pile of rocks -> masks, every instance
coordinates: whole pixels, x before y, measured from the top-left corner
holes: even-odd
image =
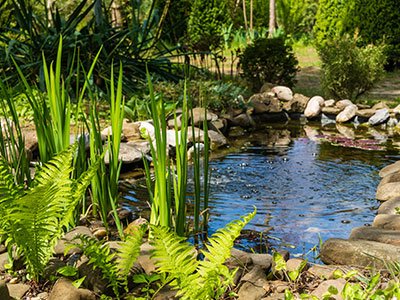
[[[393,262],[398,262],[400,255],[400,164],[400,160],[382,169],[379,173],[382,179],[377,189],[376,198],[381,201],[383,201],[378,210],[378,213],[373,222],[372,226],[360,227],[353,229],[348,240],[342,239],[330,239],[325,242],[321,250],[321,260],[328,264],[352,265],[365,267],[370,266],[377,268],[386,268],[388,263]]]

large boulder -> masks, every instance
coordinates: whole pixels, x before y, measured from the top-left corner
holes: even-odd
[[[399,182],[387,182],[389,183],[381,184],[379,185],[376,192],[376,199],[380,201],[386,201],[395,199],[399,197],[400,197],[400,186]]]
[[[5,300],[9,300],[10,298],[9,292],[7,286],[6,282],[2,280],[0,280],[0,299]]]
[[[208,136],[210,141],[210,146],[211,150],[217,149],[228,144],[228,142],[225,136],[221,133],[213,130],[209,130],[208,132]]]
[[[135,144],[121,143],[118,158],[119,161],[122,161],[123,164],[129,164],[138,162],[142,161],[143,154],[141,150],[136,147]],[[110,163],[110,159],[109,154],[107,148],[104,158],[105,163],[108,164]]]
[[[293,98],[293,93],[291,89],[287,87],[283,86],[277,86],[273,88],[271,90],[279,100],[286,101],[291,101]]]
[[[253,108],[253,109],[252,113],[256,114],[269,113],[273,113],[282,111],[282,105],[280,101],[270,93],[264,93],[260,94],[255,94],[251,97],[250,98],[248,102],[249,106]]]
[[[309,119],[318,117],[320,114],[324,105],[324,100],[322,97],[318,96],[313,96],[308,102],[304,112],[304,116]]]
[[[189,117],[192,125],[195,126],[202,124],[204,120],[210,121],[214,121],[218,119],[218,116],[215,114],[204,108],[200,107],[197,107],[192,110],[193,115],[193,119],[190,113]]]
[[[389,111],[387,108],[383,108],[378,110],[377,110],[374,115],[369,118],[368,123],[371,125],[378,125],[386,122],[390,117]]]
[[[378,228],[392,230],[396,230],[400,232],[400,215],[396,214],[378,214],[374,219],[372,226]]]
[[[69,279],[64,278],[60,278],[53,287],[49,296],[49,300],[61,300],[59,299],[68,300],[95,300],[96,298],[94,293],[86,289],[79,289],[75,287]]]
[[[89,228],[85,226],[77,226],[67,233],[65,234],[63,238],[59,240],[54,249],[55,254],[58,255],[64,255],[65,250],[67,245],[80,235],[86,236],[89,237],[93,237],[93,235]],[[68,254],[78,253],[82,253],[82,252],[80,248],[71,248],[73,249],[69,249]]]
[[[379,175],[381,177],[385,177],[387,175],[392,174],[390,173],[400,172],[400,160],[396,162],[389,165],[385,167],[380,170]]]
[[[363,119],[368,119],[372,117],[376,112],[376,110],[372,109],[359,109],[358,111],[357,109],[356,116],[357,116]]]
[[[321,246],[320,257],[323,262],[327,264],[342,265],[348,265],[366,267],[374,267],[380,269],[386,268],[386,264],[390,262],[397,262],[400,255],[400,247],[396,246],[373,241],[359,240],[349,240],[333,238],[329,239]]]
[[[331,107],[323,107],[322,109],[322,113],[323,113],[327,115],[338,115],[342,110],[334,106],[329,106]]]
[[[30,290],[31,286],[27,284],[21,283],[16,283],[14,284],[8,283],[7,286],[11,299],[24,299],[24,295]]]
[[[398,197],[391,200],[385,201],[387,202],[382,203],[378,209],[378,214],[397,215],[398,211],[398,209],[400,206],[400,197]]]
[[[343,299],[341,295],[342,292],[347,282],[344,278],[338,278],[336,279],[332,279],[325,281],[322,282],[312,293],[312,295],[317,297],[319,299],[327,299],[323,296],[328,293],[330,288],[333,287],[339,292],[335,295],[330,296],[329,299],[341,300]]]
[[[400,246],[400,232],[395,230],[385,229],[374,227],[358,227],[352,229],[349,239],[352,240],[367,240],[372,241],[399,246]]]
[[[290,101],[284,103],[283,108],[285,110],[289,113],[302,113],[304,112],[308,102],[310,98],[301,94],[297,94],[297,92]]]
[[[342,110],[346,108],[348,106],[353,105],[352,101],[348,100],[349,99],[345,99],[343,100],[337,101],[335,105],[338,108]]]
[[[388,104],[387,106],[386,102],[382,101],[378,103],[377,103],[371,107],[373,108],[371,109],[377,110],[387,108],[385,109],[389,109]]]
[[[354,104],[346,106],[336,117],[336,122],[341,123],[347,122],[354,118],[358,109],[359,108],[355,105]]]

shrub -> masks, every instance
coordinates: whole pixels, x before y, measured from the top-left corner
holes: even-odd
[[[383,75],[384,71],[385,58],[384,51],[384,46],[379,46],[369,45],[365,47],[357,47],[357,40],[346,35],[342,38],[328,41],[325,46],[321,47],[319,51],[322,63],[323,74],[322,83],[325,90],[330,94],[336,97],[354,99],[372,87],[375,82]]]
[[[292,47],[285,42],[284,38],[280,37],[268,39],[264,38],[258,39],[252,44],[246,48],[244,52],[240,57],[239,64],[242,70],[242,74],[247,81],[251,84],[253,90],[258,90],[266,82],[285,85],[291,87],[294,85],[298,62],[293,53]]]

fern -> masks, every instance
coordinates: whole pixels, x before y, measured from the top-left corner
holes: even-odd
[[[229,286],[233,284],[233,280],[236,270],[230,271],[224,264],[226,259],[230,257],[230,251],[234,245],[234,241],[239,235],[244,226],[256,215],[256,209],[253,212],[245,216],[240,220],[233,221],[224,228],[219,230],[210,238],[205,250],[200,251],[206,258],[200,262],[195,259],[193,254],[196,249],[174,233],[163,227],[152,227],[153,235],[152,244],[155,248],[153,252],[153,257],[159,272],[166,273],[171,281],[170,285],[177,289],[179,289],[177,295],[182,297],[182,299],[219,299],[226,291]]]
[[[0,189],[7,197],[8,204],[5,208],[5,218],[0,224],[8,239],[8,244],[15,244],[22,253],[26,261],[29,273],[37,280],[53,253],[54,246],[63,233],[65,227],[73,222],[73,211],[78,203],[77,199],[89,184],[93,171],[90,170],[82,174],[81,178],[77,181],[71,179],[73,155],[76,149],[75,145],[62,152],[38,170],[31,187],[25,192],[19,187],[12,184],[4,166],[0,164],[0,173],[4,175]]]
[[[140,245],[142,244],[142,240],[144,232],[144,229],[139,228],[126,237],[125,241],[120,243],[120,247],[118,251],[116,262],[119,276],[124,279],[129,275],[130,271],[137,259],[140,254]]]

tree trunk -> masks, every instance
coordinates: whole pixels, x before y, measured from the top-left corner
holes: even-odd
[[[244,20],[245,30],[247,31],[248,28],[247,23],[247,17],[246,8],[246,4],[245,0],[242,0],[243,8],[243,12]]]
[[[274,34],[276,29],[275,24],[276,23],[275,18],[275,0],[270,0],[269,5],[269,30],[268,37],[270,37],[271,38]]]
[[[250,29],[252,32],[253,28],[253,0],[250,0]]]
[[[122,26],[122,17],[120,9],[120,4],[119,6],[118,0],[113,0],[111,4],[111,14],[112,22],[113,26],[119,27]]]
[[[46,0],[47,19],[48,25],[48,26],[52,26],[53,25],[52,12],[53,7],[55,0]]]

